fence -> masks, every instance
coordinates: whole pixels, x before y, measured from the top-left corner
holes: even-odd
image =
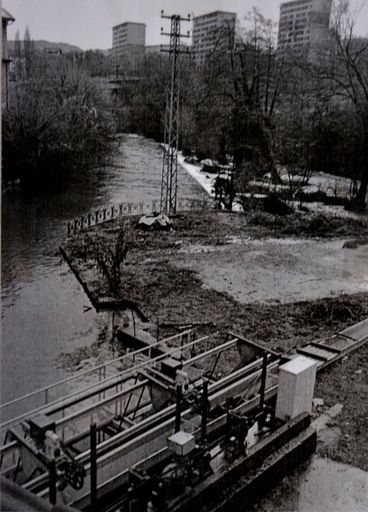
[[[149,214],[159,212],[160,208],[160,200],[155,200],[150,203],[141,202],[137,203],[126,202],[115,205],[92,212],[68,222],[67,229],[68,235],[78,232],[104,222],[122,217]],[[178,198],[177,211],[182,211],[201,210],[206,209],[212,206],[212,201],[208,198],[202,199]]]

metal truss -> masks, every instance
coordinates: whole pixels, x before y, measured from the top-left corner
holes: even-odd
[[[179,136],[179,100],[180,96],[179,77],[179,70],[178,63],[180,54],[185,53],[180,46],[180,37],[189,37],[189,32],[185,35],[180,33],[180,27],[181,21],[190,21],[190,16],[183,18],[179,15],[165,16],[161,10],[161,18],[171,19],[171,25],[170,32],[166,33],[161,29],[161,35],[170,36],[170,41],[169,50],[161,49],[161,51],[169,53],[170,82],[167,85],[167,92],[165,113],[164,143],[161,187],[160,208],[161,213],[170,214],[176,213],[177,203],[177,159]]]

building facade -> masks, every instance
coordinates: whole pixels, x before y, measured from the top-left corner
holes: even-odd
[[[234,39],[236,20],[236,13],[220,11],[216,11],[199,16],[193,18],[192,50],[195,61],[199,64],[203,63],[208,55],[217,48],[224,47],[228,47],[229,37],[230,35],[230,41]]]
[[[164,55],[168,55],[168,54],[170,50],[170,44],[161,44],[159,45],[150,45],[145,47],[145,51],[146,55],[159,54]],[[186,54],[186,53],[190,54],[190,47],[182,43],[180,43],[179,49],[182,53]]]
[[[316,48],[328,43],[330,39],[330,31],[329,27],[332,4],[332,0],[294,0],[280,4],[279,30],[278,33],[278,48],[285,53],[290,52],[298,55],[309,54]]]
[[[161,44],[157,45],[150,45],[145,47],[145,53],[148,55],[155,54],[159,54],[163,51],[167,51],[166,52],[170,50],[170,45],[168,44],[159,45]]]
[[[112,28],[112,54],[113,58],[117,59],[122,56],[127,55],[132,55],[143,54],[145,51],[145,35],[146,25],[142,23],[129,22],[125,22]]]
[[[1,77],[2,75],[2,109],[6,109],[8,106],[8,80],[9,68],[10,60],[8,51],[7,32],[7,28],[8,24],[14,22],[15,20],[9,12],[2,8],[2,64]]]

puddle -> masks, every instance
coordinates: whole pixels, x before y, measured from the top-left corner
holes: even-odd
[[[368,512],[368,473],[357,468],[351,466],[315,456],[307,466],[301,471],[297,471],[291,476],[286,478],[272,491],[264,498],[254,505],[253,512],[283,512],[287,511],[300,512]]]

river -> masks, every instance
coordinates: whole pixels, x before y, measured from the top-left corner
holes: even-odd
[[[56,363],[59,354],[84,346],[90,346],[97,338],[104,321],[103,315],[96,313],[92,308],[85,312],[89,303],[83,291],[58,254],[58,246],[65,236],[67,222],[96,209],[123,202],[149,202],[159,199],[161,178],[162,150],[154,141],[137,136],[125,136],[111,165],[94,170],[88,177],[78,176],[60,191],[31,197],[15,194],[2,197],[2,333],[1,356],[1,402],[5,402],[63,378],[66,374]],[[178,198],[203,198],[205,194],[198,184],[179,166],[178,175]]]

